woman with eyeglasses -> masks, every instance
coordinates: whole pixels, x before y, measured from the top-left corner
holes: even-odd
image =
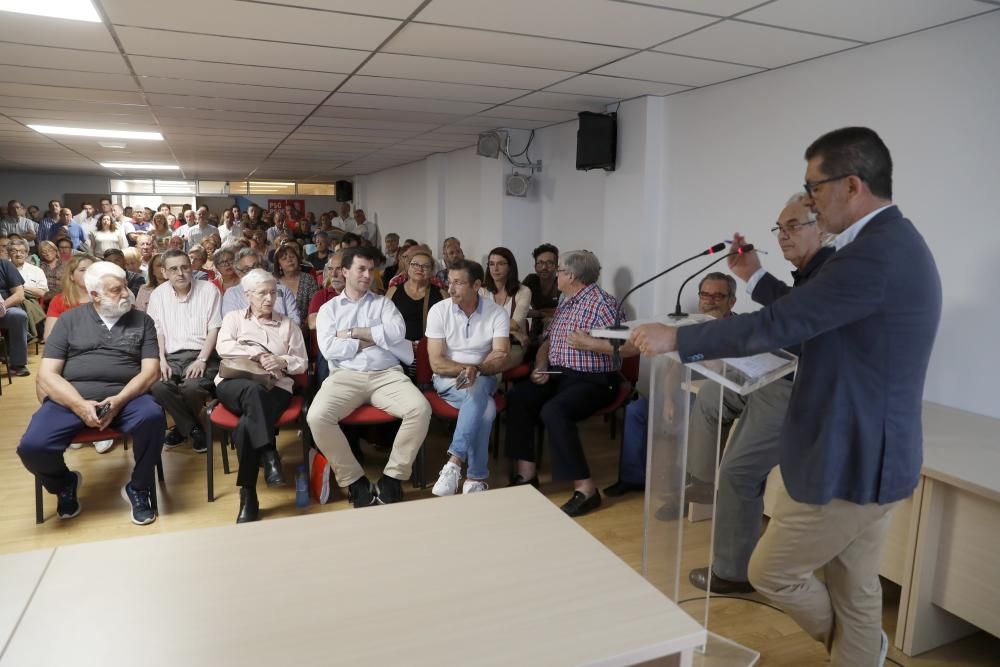
[[[303,323],[307,321],[310,301],[319,288],[318,284],[311,274],[303,273],[298,246],[293,241],[276,249],[274,256],[274,276],[295,296],[297,308],[299,313],[299,321]]]
[[[48,289],[44,300],[49,301],[62,290],[61,282],[66,270],[66,266],[61,257],[60,247],[50,241],[40,241],[38,245],[39,256],[41,261],[40,266],[46,278]],[[64,243],[68,249],[68,256],[72,256],[72,242],[65,238],[60,244]]]
[[[234,269],[235,254],[233,249],[229,246],[225,246],[213,253],[213,263],[216,273],[216,278],[212,281],[219,289],[224,294],[229,289],[240,285],[241,278]]]
[[[532,295],[531,289],[519,281],[517,263],[511,251],[504,247],[497,247],[490,251],[488,258],[488,267],[483,285],[480,289],[480,298],[490,298],[498,305],[504,308],[510,318],[510,335],[511,349],[505,370],[518,366],[523,362],[528,343],[527,315],[531,305]]]
[[[430,283],[434,273],[435,261],[428,250],[415,246],[401,258],[402,264],[400,268],[406,267],[407,280],[400,285],[389,287],[386,297],[392,301],[402,315],[406,328],[405,338],[413,344],[415,350],[426,329],[426,319],[429,308],[448,297],[443,291]],[[407,371],[412,380],[416,375],[415,361]]]

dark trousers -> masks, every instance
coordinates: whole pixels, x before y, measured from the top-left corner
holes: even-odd
[[[541,421],[547,431],[552,450],[553,480],[581,480],[591,477],[576,424],[613,401],[620,379],[617,373],[583,373],[554,367],[550,370],[562,370],[563,374],[550,376],[547,383],[538,385],[526,379],[516,383],[508,396],[506,450],[507,456],[516,460],[535,461],[535,427]]]
[[[151,389],[152,394],[172,418],[179,433],[185,437],[189,437],[192,429],[200,425],[200,414],[206,403],[211,400],[215,390],[214,379],[218,371],[218,359],[209,358],[204,374],[201,378],[183,379],[188,367],[198,358],[199,350],[182,350],[165,356],[173,372],[170,381],[158,381]]]
[[[73,411],[47,398],[33,416],[16,450],[25,467],[39,478],[46,489],[55,495],[74,480],[64,461],[64,452],[74,436],[86,426]],[[131,436],[135,463],[131,479],[133,486],[139,489],[153,489],[155,468],[160,459],[166,423],[163,411],[150,394],[142,394],[125,405],[108,427]]]
[[[218,399],[229,410],[240,417],[236,428],[232,433],[232,440],[239,454],[240,464],[237,479],[237,485],[245,487],[255,487],[258,475],[260,451],[266,448],[275,448],[274,430],[278,419],[290,403],[291,394],[283,389],[275,387],[270,390],[258,383],[245,379],[225,379],[215,388]]]

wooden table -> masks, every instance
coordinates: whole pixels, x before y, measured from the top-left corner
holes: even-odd
[[[693,649],[706,641],[703,628],[538,492],[526,486],[466,496],[430,499],[389,506],[62,547],[58,548],[0,663],[20,667],[58,665],[297,665],[366,664],[624,665],[677,654],[681,665],[690,665]]]
[[[14,632],[52,556],[54,549],[45,549],[0,556],[0,656],[2,656],[9,639]]]

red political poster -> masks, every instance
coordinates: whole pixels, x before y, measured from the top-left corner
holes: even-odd
[[[301,199],[267,199],[268,209],[272,211],[279,210],[286,210],[287,206],[291,208],[291,218],[297,220],[305,217],[306,210],[305,207],[305,200]]]

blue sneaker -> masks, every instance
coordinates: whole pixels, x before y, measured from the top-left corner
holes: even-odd
[[[132,522],[137,525],[146,525],[154,522],[156,518],[156,513],[152,510],[150,491],[137,489],[129,481],[122,489],[121,493],[123,498],[130,504],[131,510],[130,517]]]

